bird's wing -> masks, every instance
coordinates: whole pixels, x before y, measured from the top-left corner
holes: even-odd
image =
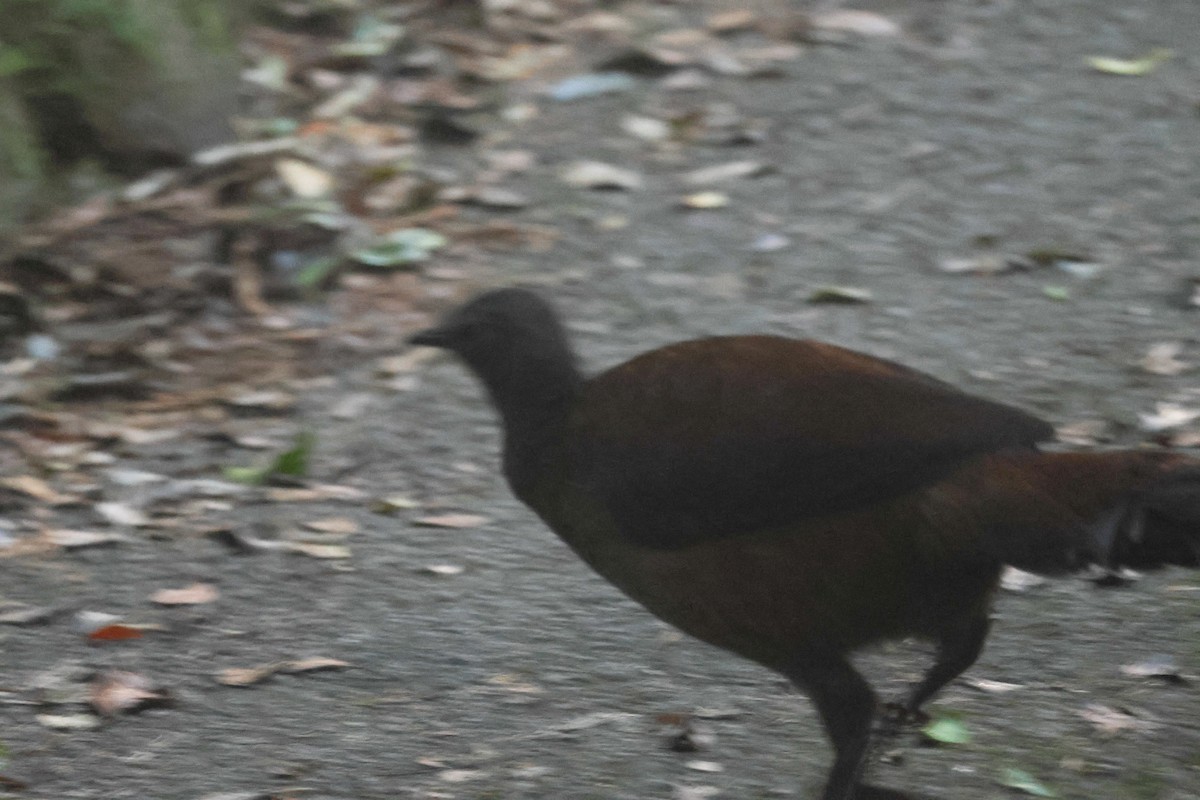
[[[766,336],[738,336],[695,340],[651,351],[592,379],[567,425],[564,478],[603,504],[628,539],[653,548],[676,548],[712,539],[777,528],[804,518],[877,504],[939,479],[973,456],[993,451],[1031,446],[1054,435],[1049,425],[1020,410],[969,395],[927,375],[884,360],[821,343]]]

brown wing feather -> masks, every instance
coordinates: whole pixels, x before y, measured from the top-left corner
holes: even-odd
[[[596,496],[612,514],[625,537],[650,547],[669,548],[786,525],[799,519],[874,504],[934,481],[977,454],[1032,445],[1053,435],[1049,425],[1022,411],[969,395],[927,375],[887,361],[821,343],[766,336],[740,336],[688,341],[646,353],[591,380],[568,424],[566,464],[576,465],[568,480]]]

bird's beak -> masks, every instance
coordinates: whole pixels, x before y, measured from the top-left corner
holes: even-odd
[[[451,341],[450,331],[443,327],[433,327],[417,332],[408,338],[409,345],[419,345],[423,346],[444,348],[448,347]]]

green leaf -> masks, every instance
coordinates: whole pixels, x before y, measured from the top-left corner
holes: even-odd
[[[1026,771],[1011,767],[1005,769],[1001,775],[999,781],[1001,785],[1039,797],[1054,798],[1058,796],[1055,792],[1043,784]]]
[[[302,288],[312,288],[322,284],[341,262],[341,258],[333,256],[314,259],[307,264],[296,274],[295,283]]]
[[[261,485],[274,476],[283,475],[295,477],[304,475],[307,471],[311,452],[315,442],[315,435],[308,431],[302,431],[296,435],[293,446],[287,450],[280,453],[268,464],[257,467],[225,467],[222,472],[228,480],[251,485]]]
[[[447,241],[445,237],[436,232],[421,228],[410,228],[395,231],[387,235],[371,246],[353,252],[350,257],[364,265],[383,268],[400,266],[428,258],[431,252],[446,245]]]
[[[1044,295],[1049,299],[1062,302],[1070,299],[1070,292],[1065,286],[1049,285],[1043,288]]]
[[[922,734],[929,739],[940,743],[961,745],[970,742],[971,735],[965,723],[962,715],[956,712],[942,712],[922,728]]]
[[[236,482],[251,485],[259,485],[265,482],[269,474],[269,468],[265,467],[227,467],[223,468],[222,473],[227,479]]]
[[[309,459],[315,440],[315,435],[308,431],[301,431],[295,438],[293,447],[278,456],[272,466],[272,473],[297,477],[302,476],[307,473]]]

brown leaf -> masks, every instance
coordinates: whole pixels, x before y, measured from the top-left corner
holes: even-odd
[[[317,532],[333,535],[345,536],[356,533],[360,530],[360,526],[355,520],[345,517],[328,517],[302,523],[304,527]]]
[[[44,529],[40,535],[55,546],[70,550],[112,545],[129,541],[127,537],[115,533],[65,529]]]
[[[118,641],[141,638],[143,634],[141,629],[131,626],[117,623],[102,626],[88,633],[87,638],[93,641]]]
[[[201,582],[197,582],[187,587],[179,589],[163,589],[156,592],[150,598],[152,602],[162,605],[189,605],[209,603],[214,601],[220,596],[217,588],[211,584]]]
[[[1126,709],[1119,709],[1099,704],[1088,704],[1079,712],[1082,717],[1093,725],[1100,734],[1109,737],[1117,735],[1125,731],[1147,731],[1157,727],[1157,722],[1138,716]]]
[[[876,37],[895,36],[900,33],[900,26],[891,20],[877,13],[847,9],[834,9],[812,14],[810,18],[811,23],[816,29]]]
[[[478,527],[487,523],[490,519],[482,515],[463,514],[447,514],[422,517],[414,520],[414,524],[426,527],[431,527],[461,529]]]
[[[248,686],[260,682],[274,674],[280,669],[278,663],[249,668],[228,668],[221,671],[217,674],[216,679],[221,684],[232,686]]]
[[[347,661],[325,657],[313,657],[305,659],[275,662],[251,668],[229,668],[217,673],[216,680],[220,683],[231,686],[249,686],[260,682],[277,673],[293,674],[306,672],[341,669],[353,666]]]
[[[76,501],[77,497],[60,493],[43,480],[31,475],[23,475],[10,477],[0,478],[0,486],[28,496],[43,503],[51,505],[60,505]]]
[[[348,661],[327,657],[310,657],[310,658],[281,662],[278,671],[291,674],[308,672],[343,669],[352,666]]]
[[[89,703],[100,715],[109,716],[122,712],[133,712],[152,707],[158,707],[169,703],[171,698],[169,694],[140,673],[120,670],[109,670],[96,677],[90,684]]]

